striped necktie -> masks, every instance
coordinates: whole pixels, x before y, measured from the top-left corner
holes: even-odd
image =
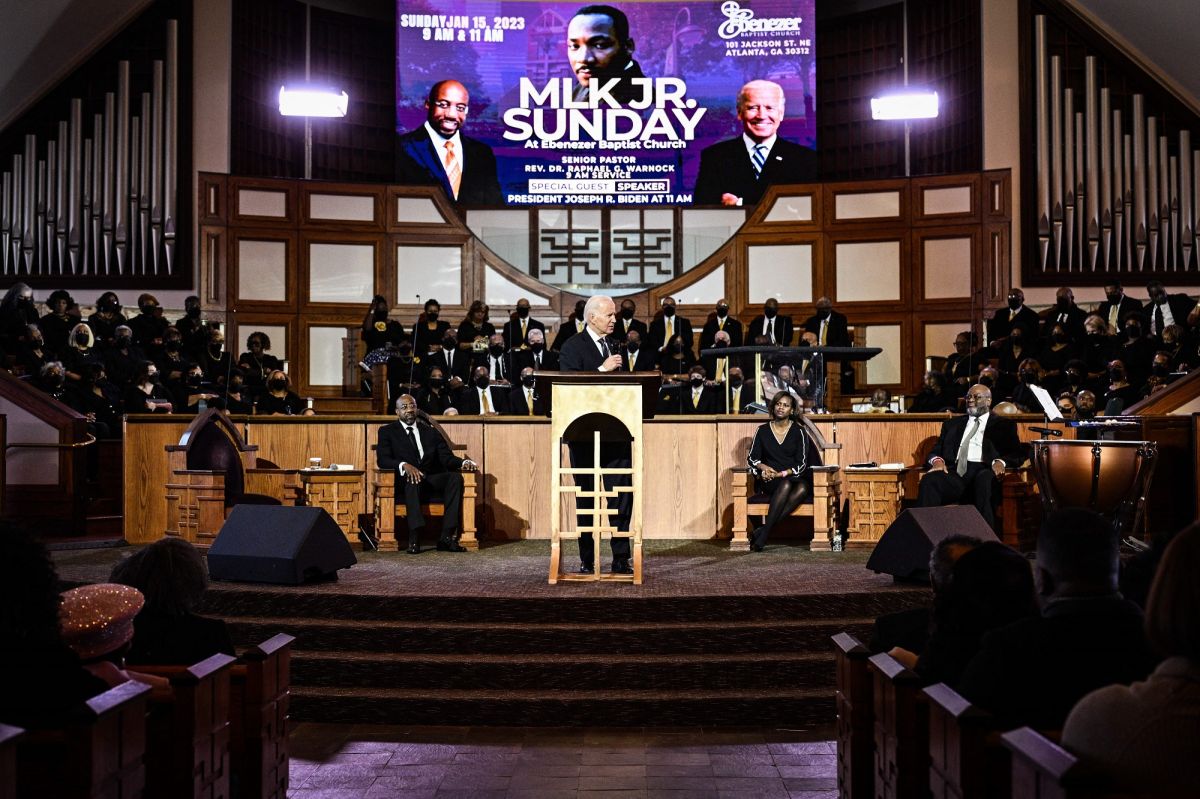
[[[462,177],[461,164],[454,150],[454,142],[451,140],[447,140],[444,145],[446,152],[446,158],[445,165],[447,177],[454,194],[454,199],[458,198]]]
[[[752,161],[756,174],[756,178],[761,176],[766,160],[766,145],[758,144],[753,147]]]

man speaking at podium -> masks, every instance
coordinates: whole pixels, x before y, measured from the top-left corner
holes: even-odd
[[[560,370],[566,372],[619,372],[624,360],[618,350],[620,345],[611,335],[615,327],[616,311],[614,301],[608,296],[593,296],[585,303],[583,316],[587,324],[582,334],[570,337],[563,345],[560,355]],[[600,463],[603,468],[630,468],[632,464],[628,437],[623,441],[604,441],[602,432]],[[568,445],[572,468],[591,466],[594,460],[592,433],[588,429],[586,441],[570,441]],[[613,536],[612,541],[612,573],[631,574],[629,538]],[[629,532],[632,513],[632,495],[624,491],[609,503],[616,508],[615,525],[618,531]],[[591,574],[595,571],[593,535],[584,533],[579,536],[580,573]],[[592,525],[592,497],[579,497],[577,501],[577,525]],[[605,488],[610,491],[619,486],[628,486],[632,482],[629,474],[605,477]],[[575,482],[583,492],[594,490],[591,476],[575,475]]]

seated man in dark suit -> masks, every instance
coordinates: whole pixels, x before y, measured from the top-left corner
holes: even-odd
[[[779,137],[777,133],[785,113],[785,94],[780,84],[764,80],[753,80],[743,86],[736,97],[737,116],[743,126],[742,135],[711,145],[703,150],[693,198],[697,205],[712,205],[739,206],[757,204],[769,185],[805,183],[817,180],[817,162],[816,151]]]
[[[1037,341],[1040,319],[1036,312],[1024,305],[1025,295],[1020,288],[1012,288],[1007,297],[1007,307],[998,309],[986,324],[989,345],[995,347],[1000,340],[1008,338],[1014,328],[1021,328],[1024,332],[1023,339],[1030,343]]]
[[[717,386],[708,382],[705,367],[697,363],[689,371],[688,385],[682,389],[684,393],[682,407],[685,414],[694,415],[717,414],[721,403],[721,389]]]
[[[622,368],[626,371],[652,371],[657,368],[656,363],[655,353],[643,346],[643,334],[635,329],[630,329],[626,340],[625,351]]]
[[[648,332],[647,345],[661,353],[666,350],[673,336],[677,335],[681,337],[684,344],[684,349],[691,351],[694,341],[691,321],[676,314],[676,300],[672,297],[664,297],[662,301],[662,314],[651,322]]]
[[[519,370],[529,366],[536,371],[557,371],[559,367],[559,353],[547,350],[545,346],[545,335],[543,330],[534,328],[528,331],[525,348],[516,351],[514,355],[514,366]]]
[[[521,370],[519,383],[511,388],[508,399],[508,415],[521,416],[542,416],[546,415],[544,399],[536,391],[536,380],[533,367],[526,367]]]
[[[707,375],[711,376],[713,383],[723,384],[727,381],[729,369],[735,361],[728,356],[714,355],[701,356],[700,362],[703,366]],[[710,343],[710,348],[717,349],[725,349],[732,346],[730,333],[725,330],[720,330],[715,333],[714,340]]]
[[[487,416],[508,413],[508,401],[507,394],[510,388],[507,384],[499,385],[492,383],[487,366],[480,365],[473,369],[471,384],[461,387],[454,407],[463,415],[482,415]]]
[[[536,329],[544,331],[544,323],[530,317],[531,304],[527,298],[522,298],[517,301],[515,315],[506,322],[502,329],[502,335],[507,349],[519,349],[526,341],[529,333]]]
[[[726,332],[728,345],[732,347],[738,347],[742,345],[743,337],[743,330],[742,323],[737,319],[729,316],[729,303],[724,299],[719,299],[716,305],[714,314],[709,316],[701,333],[699,347],[701,351],[712,347],[718,332]]]
[[[648,326],[643,322],[635,318],[636,310],[636,304],[631,298],[624,298],[621,303],[617,321],[614,330],[613,337],[620,341],[626,341],[629,333],[636,330],[643,341],[648,336]]]
[[[929,470],[921,481],[918,502],[921,507],[941,506],[955,503],[968,496],[990,526],[994,524],[993,497],[999,498],[997,488],[1007,466],[1017,467],[1022,460],[1020,443],[1015,423],[998,415],[990,413],[992,394],[988,387],[976,384],[969,389],[966,396],[967,416],[953,416],[943,423],[939,436],[928,461]]]
[[[437,546],[438,551],[465,552],[465,548],[458,544],[456,533],[461,515],[463,481],[459,471],[477,471],[477,465],[469,459],[461,459],[453,454],[442,436],[427,424],[418,424],[418,408],[416,400],[406,393],[396,401],[398,421],[381,427],[378,433],[377,466],[379,470],[397,471],[397,490],[402,486],[407,514],[409,554],[419,554],[419,533],[424,524],[421,503],[436,494],[440,496],[445,506],[442,529]]]
[[[1146,678],[1156,663],[1144,636],[1142,611],[1118,592],[1118,535],[1106,518],[1086,509],[1068,508],[1055,511],[1046,518],[1038,535],[1036,572],[1041,614],[986,634],[956,687],[965,698],[995,715],[999,730],[1026,725],[1045,730],[1061,729],[1072,706],[1085,694],[1112,683],[1126,684]]]
[[[846,347],[853,345],[848,330],[848,321],[846,316],[834,310],[830,298],[822,296],[815,303],[816,313],[804,321],[802,328],[807,331],[812,332],[816,337],[816,345],[821,346]]]
[[[757,340],[760,336],[766,339],[760,344],[778,344],[784,346],[790,346],[794,328],[792,317],[779,314],[779,304],[777,298],[771,297],[766,300],[763,307],[763,313],[755,317],[750,324],[746,337],[756,345],[761,343]]]
[[[1169,294],[1161,281],[1153,280],[1147,283],[1146,289],[1149,300],[1142,309],[1147,325],[1145,332],[1154,337],[1161,337],[1163,330],[1173,324],[1185,326],[1191,312],[1198,304],[1187,295],[1182,293]]]
[[[550,349],[560,353],[565,343],[570,337],[582,332],[586,327],[586,321],[584,317],[585,300],[578,300],[573,311],[565,321],[559,327]]]

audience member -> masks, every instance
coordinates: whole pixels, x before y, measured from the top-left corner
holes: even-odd
[[[38,320],[38,326],[41,331],[45,345],[56,358],[61,358],[65,352],[72,328],[78,323],[79,319],[69,314],[68,310],[72,304],[70,293],[62,289],[51,292],[47,300],[49,311]]]
[[[621,303],[612,337],[620,341],[626,341],[631,331],[637,331],[643,341],[648,334],[648,326],[643,322],[635,318],[636,310],[636,303],[631,298],[624,298]]]
[[[519,382],[510,389],[508,400],[509,414],[516,416],[544,416],[546,412],[544,399],[536,392],[536,380],[533,367],[524,367],[520,373]]]
[[[1194,524],[1176,537],[1168,546],[1150,592],[1145,621],[1145,633],[1153,649],[1165,660],[1143,681],[1128,686],[1111,684],[1083,697],[1070,712],[1063,729],[1062,744],[1081,757],[1087,767],[1101,776],[1106,790],[1143,795],[1184,796],[1194,794],[1200,782],[1200,583],[1195,579],[1200,570],[1200,526]]]
[[[945,376],[943,372],[931,370],[925,373],[921,392],[914,398],[907,408],[908,412],[919,413],[929,413],[951,411],[956,407],[957,401],[946,388]]]
[[[962,331],[956,335],[954,342],[954,352],[947,357],[944,373],[947,379],[948,390],[954,397],[961,397],[975,380],[984,357],[978,350],[978,337],[971,331]]]
[[[1046,313],[1041,326],[1040,337],[1046,340],[1050,339],[1054,326],[1061,325],[1067,337],[1068,342],[1077,342],[1081,340],[1084,334],[1084,323],[1087,313],[1076,305],[1072,288],[1066,287],[1060,287],[1056,293],[1056,302]]]
[[[1040,320],[1036,312],[1024,305],[1025,299],[1024,292],[1018,288],[1012,288],[1007,295],[1007,307],[997,310],[986,324],[988,344],[994,347],[1003,340],[1008,338],[1014,330],[1022,329],[1022,336],[1028,343],[1037,340]]]
[[[1042,413],[1041,404],[1030,386],[1042,386],[1042,367],[1035,358],[1025,358],[1019,365],[1017,376],[1018,381],[1009,398],[1021,413]]]
[[[632,372],[641,371],[653,371],[657,366],[653,351],[648,351],[642,346],[643,334],[635,329],[630,329],[626,340],[625,357],[622,366],[623,370]]]
[[[1058,322],[1049,323],[1049,334],[1038,352],[1036,358],[1042,369],[1042,378],[1048,390],[1057,390],[1062,384],[1065,367],[1068,361],[1077,360],[1082,350],[1074,341],[1082,341],[1085,334],[1083,324],[1081,320],[1078,335],[1074,336],[1068,332],[1066,326]]]
[[[95,312],[87,318],[87,323],[93,332],[97,347],[102,350],[112,347],[115,341],[117,328],[127,322],[126,318],[121,312],[121,306],[117,293],[110,291],[105,291],[97,300]]]
[[[1142,309],[1142,315],[1146,325],[1145,331],[1150,337],[1159,338],[1166,327],[1172,325],[1186,325],[1190,312],[1198,305],[1183,293],[1169,294],[1160,280],[1150,280],[1146,286],[1148,301]]]
[[[100,583],[70,589],[62,594],[60,621],[63,640],[79,658],[86,669],[112,687],[134,680],[151,686],[155,695],[162,697],[170,696],[170,684],[166,678],[144,674],[125,668],[125,657],[129,651],[133,635],[133,620],[143,606],[144,600],[141,592],[132,587],[110,583]]]
[[[691,350],[686,346],[684,337],[679,334],[674,334],[659,354],[658,365],[659,370],[665,375],[686,375],[696,362]]]
[[[224,403],[224,409],[231,414],[252,414],[254,400],[246,383],[245,372],[241,369],[235,367],[231,372],[229,382],[225,388]]]
[[[1106,299],[1097,306],[1096,314],[1111,331],[1122,331],[1125,320],[1131,316],[1141,317],[1143,307],[1136,300],[1126,295],[1120,281],[1115,280],[1110,283],[1106,284],[1104,288]]]
[[[544,336],[544,324],[530,316],[531,304],[527,298],[522,298],[517,301],[515,312],[505,324],[502,329],[503,341],[506,349],[521,349],[527,340],[528,334],[534,330],[541,330]]]
[[[71,329],[68,339],[68,343],[61,355],[67,378],[69,384],[75,384],[80,380],[83,369],[86,364],[100,362],[100,355],[95,346],[95,342],[91,328],[86,323],[78,323]]]
[[[1025,725],[1044,730],[1060,730],[1071,707],[1087,692],[1115,683],[1126,684],[1146,676],[1156,661],[1145,643],[1140,609],[1117,592],[1118,537],[1108,519],[1090,510],[1072,508],[1053,511],[1045,518],[1038,538],[1036,579],[1041,605],[1040,615],[985,634],[978,654],[971,660],[956,688],[966,699],[992,713],[1003,729]]]
[[[729,414],[738,414],[753,401],[753,389],[747,385],[742,368],[734,366],[729,369],[728,379],[723,392],[724,405],[718,412]]]
[[[644,342],[646,346],[663,354],[670,355],[673,350],[676,336],[682,342],[684,350],[691,353],[694,340],[692,327],[690,321],[684,317],[677,315],[676,302],[673,297],[663,297],[661,312],[650,324],[647,338]],[[686,373],[684,369],[673,374]]]
[[[268,376],[273,371],[282,369],[282,362],[269,352],[271,348],[271,340],[265,332],[254,331],[246,339],[246,351],[239,356],[237,367],[243,371],[244,383],[247,392],[252,398],[264,390]]]
[[[584,315],[585,301],[581,299],[576,302],[573,312],[569,316],[559,327],[551,348],[554,352],[560,352],[566,341],[572,336],[583,331],[586,326]],[[614,327],[614,333],[621,328],[619,324]]]
[[[525,346],[515,353],[513,367],[518,370],[528,367],[538,371],[558,371],[559,359],[558,353],[545,349],[545,331],[541,328],[531,328],[528,332]]]
[[[852,343],[848,329],[848,322],[845,315],[833,310],[832,302],[828,296],[822,296],[815,303],[815,314],[804,321],[802,329],[814,334],[816,346],[850,347]]]
[[[405,393],[415,393],[423,387],[428,364],[418,355],[414,353],[411,342],[406,340],[398,344],[387,343],[385,351],[389,354],[385,364],[385,369],[388,386],[388,396],[397,397]]]
[[[702,330],[698,350],[702,351],[713,347],[717,332],[724,332],[727,336],[728,346],[737,347],[742,345],[743,337],[743,330],[741,322],[737,318],[729,316],[729,303],[723,298],[716,302],[714,313],[709,315]]]
[[[312,408],[308,407],[307,403],[289,388],[289,379],[287,374],[281,370],[276,370],[269,375],[266,387],[267,391],[256,399],[255,411],[256,415],[314,415]]]
[[[705,367],[700,364],[695,364],[689,369],[686,387],[682,387],[683,395],[682,409],[685,414],[694,415],[717,414],[720,410],[721,396],[720,389],[714,384],[707,381]]]
[[[891,398],[889,392],[883,388],[877,388],[873,390],[868,406],[864,412],[870,414],[882,414],[895,413],[891,406]]]
[[[454,400],[441,367],[434,365],[429,368],[424,386],[416,396],[419,409],[429,415],[434,416],[444,415],[453,405]]]
[[[225,621],[196,615],[195,610],[210,582],[203,558],[193,545],[179,538],[167,537],[150,544],[119,563],[112,570],[109,581],[137,589],[144,596],[145,604],[133,620],[133,637],[126,661],[132,664],[171,665],[190,665],[215,654],[235,655],[232,639]]]
[[[430,351],[427,357],[427,370],[437,367],[441,369],[448,385],[456,381],[460,387],[470,377],[472,354],[458,350],[457,336],[454,330],[446,329],[443,339],[439,342],[431,341],[428,346]]]
[[[486,366],[481,365],[473,368],[471,385],[463,387],[455,403],[456,408],[460,414],[490,416],[503,414],[508,412],[507,396],[508,386],[493,385]]]
[[[1103,398],[1103,414],[1108,416],[1121,414],[1125,408],[1137,401],[1138,397],[1138,387],[1129,382],[1125,365],[1121,360],[1117,359],[1110,362],[1108,366],[1108,374],[1109,382]]]
[[[195,353],[195,359],[207,380],[215,385],[224,386],[233,364],[230,352],[225,349],[225,339],[221,329],[214,324],[207,326],[201,326],[196,333],[197,349]]]
[[[367,352],[385,348],[389,344],[395,346],[408,339],[403,326],[399,321],[389,318],[389,305],[384,295],[375,295],[370,304],[361,325],[361,338],[365,345]]]
[[[722,384],[726,381],[731,361],[727,355],[706,355],[700,357],[700,363],[704,368],[707,375],[711,375],[713,383]],[[730,334],[724,330],[719,330],[714,335],[714,340],[710,345],[712,349],[721,350],[729,348],[732,340]]]
[[[54,727],[66,721],[72,711],[88,699],[106,690],[109,685],[84,669],[78,657],[63,642],[59,625],[60,598],[54,566],[44,546],[29,532],[8,521],[0,521],[0,636],[5,642],[5,656],[0,658],[0,682],[5,688],[0,694],[0,723],[31,729]]]
[[[747,337],[764,336],[767,344],[778,344],[784,346],[790,346],[793,335],[793,322],[790,316],[779,314],[779,304],[777,298],[771,297],[764,302],[763,313],[755,317],[750,324],[747,333]]]
[[[440,319],[440,305],[437,300],[432,298],[424,302],[423,311],[414,324],[412,330],[412,341],[415,353],[419,355],[430,353],[434,344],[440,344],[447,338],[447,334],[454,336],[450,323]]]
[[[457,341],[460,350],[469,351],[475,351],[486,350],[488,339],[496,332],[493,325],[488,321],[489,309],[487,305],[479,300],[475,300],[470,306],[466,316],[459,326],[457,332]]]
[[[472,364],[473,369],[481,366],[486,369],[491,382],[496,385],[507,388],[511,386],[513,375],[519,371],[519,367],[514,368],[512,353],[507,350],[502,334],[493,333],[488,339],[486,352],[477,354]]]
[[[812,498],[812,481],[811,466],[820,465],[820,457],[812,441],[799,423],[794,420],[800,406],[789,392],[779,391],[770,402],[770,421],[760,426],[755,433],[747,459],[749,467],[755,477],[757,492],[771,494],[768,513],[763,525],[755,529],[750,538],[750,548],[754,553],[763,551],[774,526],[787,517],[803,502]]]
[[[43,335],[40,328],[35,324],[29,324],[22,340],[16,359],[16,366],[26,375],[37,375],[48,360],[54,360],[53,353],[45,347]]]
[[[144,361],[139,364],[134,377],[124,393],[122,402],[125,412],[131,414],[154,413],[170,413],[173,409],[173,401],[170,393],[162,383],[157,367],[152,361]]]
[[[143,350],[132,342],[132,330],[126,325],[119,325],[115,330],[115,336],[113,344],[105,353],[105,362],[106,372],[114,383],[120,387],[128,386],[136,377],[140,364],[148,360]]]
[[[151,357],[155,362],[165,382],[169,384],[180,379],[186,371],[191,362],[183,351],[183,342],[182,335],[174,326],[164,329],[162,344]]]
[[[18,281],[9,288],[0,302],[0,344],[6,352],[13,353],[18,352],[27,339],[31,325],[36,327],[39,319],[32,288]]]
[[[169,324],[162,314],[162,310],[153,294],[142,293],[138,299],[139,314],[129,319],[128,324],[132,332],[133,343],[145,350],[150,357],[154,357],[156,348],[162,345],[166,330]]]

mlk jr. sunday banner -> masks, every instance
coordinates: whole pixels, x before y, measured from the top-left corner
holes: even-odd
[[[689,2],[621,2],[607,5],[516,0],[404,0],[397,9],[396,123],[398,136],[397,181],[441,184],[459,203],[487,205],[753,204],[768,183],[815,180],[815,0],[693,0]],[[739,114],[739,89],[750,86]]]

